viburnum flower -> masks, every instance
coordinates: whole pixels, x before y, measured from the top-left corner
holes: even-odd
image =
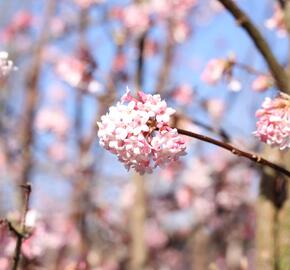
[[[272,100],[271,98],[267,97],[263,103],[262,108],[257,111],[256,115],[259,119],[256,125],[257,129],[254,133],[261,141],[273,146],[277,146],[282,150],[290,147],[290,96],[281,93],[278,97]]]
[[[117,156],[119,160],[123,163],[127,169],[133,168],[142,175],[146,172],[151,173],[153,169],[158,166],[162,167],[167,164],[178,159],[180,156],[185,155],[185,142],[182,137],[178,134],[177,130],[169,126],[170,116],[175,113],[175,110],[167,106],[166,102],[161,99],[160,95],[150,95],[139,91],[136,98],[132,96],[128,88],[126,93],[116,105],[109,108],[109,112],[101,117],[101,121],[97,123],[99,127],[98,136],[100,139],[100,145]]]

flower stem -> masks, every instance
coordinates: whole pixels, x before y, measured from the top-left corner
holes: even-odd
[[[192,132],[177,128],[178,133],[184,135],[201,140],[220,147],[229,151],[233,154],[239,156],[244,157],[261,165],[269,167],[289,177],[290,177],[290,171],[289,171],[283,167],[276,164],[261,157],[256,154],[244,151],[237,148],[228,143],[217,140],[210,137]]]

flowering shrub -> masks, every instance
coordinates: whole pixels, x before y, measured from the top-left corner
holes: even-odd
[[[290,146],[290,97],[285,94],[279,94],[281,95],[274,99],[273,100],[267,97],[263,103],[262,108],[257,111],[256,115],[259,119],[257,123],[257,129],[254,133],[260,140],[268,144],[274,146],[278,146],[282,150]]]
[[[138,172],[142,174],[146,172],[152,172],[152,169],[158,166],[162,166],[176,160],[181,156],[185,154],[185,143],[177,131],[169,126],[170,116],[176,111],[167,106],[166,102],[160,98],[160,95],[150,95],[139,91],[137,99],[133,97],[128,89],[125,95],[121,98],[121,102],[118,102],[116,106],[112,106],[107,114],[101,117],[101,122],[98,122],[99,129],[98,134],[100,141],[100,145],[114,154],[117,155],[119,160],[124,163],[127,169],[133,168]]]

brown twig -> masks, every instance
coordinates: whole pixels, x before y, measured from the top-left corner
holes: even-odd
[[[32,61],[27,76],[25,84],[26,88],[26,101],[24,105],[24,110],[23,114],[24,116],[22,134],[21,140],[23,157],[22,158],[23,162],[20,182],[24,184],[28,182],[32,166],[32,151],[31,147],[34,141],[34,136],[33,127],[36,105],[37,107],[38,93],[38,87],[39,79],[41,71],[41,60],[43,48],[46,44],[48,39],[48,34],[47,27],[54,12],[56,3],[56,0],[49,0],[45,16],[40,35],[35,47],[35,51],[32,57]]]
[[[8,222],[8,226],[11,231],[13,232],[17,239],[15,248],[14,253],[13,264],[11,269],[13,270],[17,270],[20,261],[21,253],[21,249],[23,241],[26,235],[26,231],[25,224],[26,216],[29,209],[29,200],[31,192],[31,185],[29,184],[24,184],[26,185],[21,185],[24,191],[24,202],[23,209],[20,222],[20,229],[15,228],[13,224],[10,222]]]
[[[146,30],[141,36],[138,41],[138,47],[139,53],[137,65],[136,79],[136,83],[138,87],[139,88],[141,88],[143,84],[144,62],[144,52],[147,35],[147,31]]]
[[[285,1],[283,0],[277,0],[277,1],[281,7],[282,8],[286,7],[285,6]]]
[[[287,92],[289,87],[288,85],[288,81],[286,73],[283,68],[278,62],[266,40],[264,38],[260,32],[248,16],[238,7],[236,3],[231,0],[218,0],[233,16],[237,21],[240,26],[247,32],[258,49],[264,58],[273,76],[280,91]]]
[[[249,65],[242,63],[236,62],[235,61],[234,66],[246,71],[251,74],[256,75],[268,75],[267,73],[263,72],[260,71],[256,69]]]
[[[199,140],[204,141],[209,143],[220,147],[229,151],[233,154],[239,156],[244,157],[253,161],[261,165],[267,166],[289,177],[290,177],[290,171],[289,171],[283,167],[269,161],[263,158],[256,154],[247,152],[239,149],[227,143],[219,141],[210,137],[192,132],[181,129],[177,129],[179,134],[185,135]]]

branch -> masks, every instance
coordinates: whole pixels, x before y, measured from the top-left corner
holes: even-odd
[[[26,185],[21,185],[24,191],[24,203],[20,224],[20,228],[19,230],[14,227],[11,222],[8,222],[8,226],[11,231],[15,234],[17,240],[14,252],[14,259],[13,264],[11,269],[13,270],[17,270],[19,263],[21,254],[21,250],[22,244],[26,234],[25,222],[27,213],[29,208],[29,200],[31,192],[31,185],[29,184],[24,184]]]
[[[258,70],[247,64],[236,62],[235,61],[234,66],[243,70],[251,74],[256,75],[263,75],[267,76],[268,74],[264,72]]]
[[[141,36],[138,41],[138,48],[139,54],[137,62],[136,82],[136,83],[139,89],[141,89],[143,84],[144,70],[144,53],[145,45],[147,37],[147,32],[146,30]]]
[[[168,31],[167,29],[168,34],[164,51],[164,57],[162,65],[160,70],[159,75],[155,89],[157,89],[156,92],[160,94],[164,92],[166,87],[166,83],[170,75],[171,68],[174,56],[174,44],[172,36],[172,19],[169,18],[168,25]]]
[[[230,144],[223,142],[217,140],[204,135],[203,135],[177,128],[179,134],[185,135],[199,140],[204,141],[209,143],[220,147],[229,151],[233,154],[235,155],[244,157],[261,165],[267,166],[289,177],[290,177],[290,171],[289,171],[283,167],[269,161],[255,154],[244,151],[239,149],[235,147]]]
[[[288,85],[288,81],[286,73],[281,65],[277,61],[269,45],[260,32],[247,15],[231,0],[218,0],[233,16],[237,21],[240,26],[248,33],[255,45],[262,55],[267,63],[268,66],[272,73],[278,87],[280,91],[287,92],[289,87]]]
[[[285,7],[285,0],[277,0],[277,1],[281,7],[282,8],[284,9]]]

